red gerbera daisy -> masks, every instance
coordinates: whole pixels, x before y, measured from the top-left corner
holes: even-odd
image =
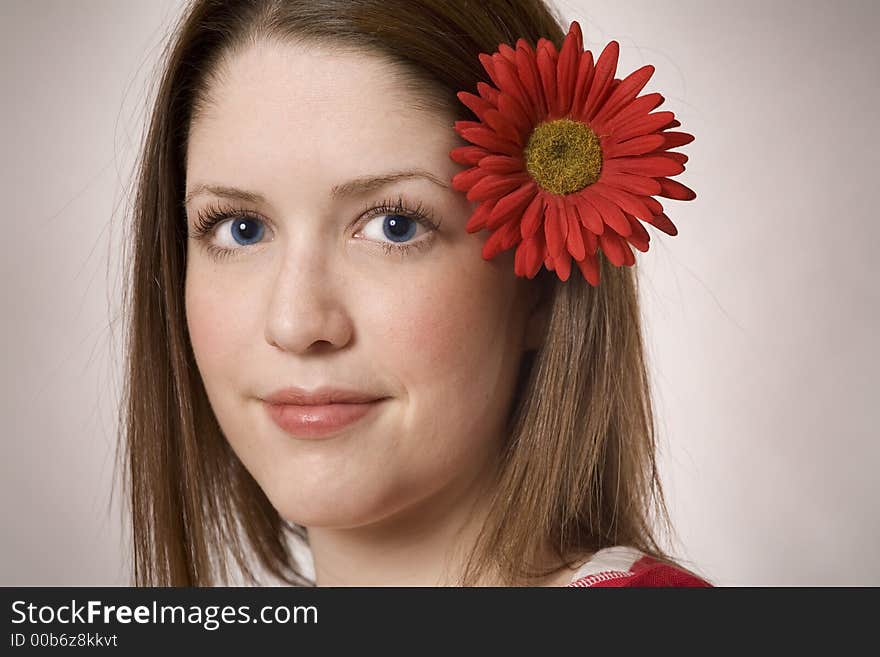
[[[650,238],[641,220],[672,236],[678,232],[653,195],[679,200],[695,199],[695,192],[668,177],[684,172],[687,155],[667,150],[693,142],[692,134],[667,131],[680,125],[671,111],[651,112],[665,100],[658,92],[637,97],[655,70],[647,64],[622,80],[615,78],[620,44],[611,40],[594,64],[592,52],[583,50],[581,27],[574,20],[558,54],[553,42],[540,38],[535,52],[525,39],[518,39],[515,49],[503,43],[493,55],[482,53],[478,57],[495,86],[479,81],[476,95],[461,90],[456,96],[481,120],[455,122],[455,131],[471,144],[450,151],[452,160],[471,167],[453,176],[452,186],[480,204],[466,225],[470,234],[485,228],[491,231],[481,253],[486,260],[516,245],[515,274],[533,279],[543,264],[563,281],[569,279],[572,257],[590,285],[599,285],[598,249],[616,266],[632,266],[636,259],[629,245],[647,252]]]

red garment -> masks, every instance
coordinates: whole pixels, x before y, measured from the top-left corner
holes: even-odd
[[[633,548],[626,546],[613,546],[598,551],[578,569],[569,585],[575,587],[713,587],[710,583],[677,567],[665,564]]]

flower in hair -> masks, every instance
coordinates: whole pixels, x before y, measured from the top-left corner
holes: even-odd
[[[615,78],[620,44],[611,40],[594,64],[592,52],[583,50],[581,27],[573,21],[559,53],[552,42],[541,37],[535,50],[521,37],[514,48],[502,43],[494,54],[480,53],[479,59],[495,86],[479,81],[476,95],[462,90],[456,95],[480,121],[455,121],[455,131],[472,145],[456,147],[449,155],[455,162],[471,167],[453,176],[452,188],[466,193],[469,200],[480,202],[465,227],[470,234],[485,228],[491,231],[481,254],[486,261],[515,246],[515,274],[533,279],[543,264],[563,281],[569,279],[573,260],[591,286],[599,285],[599,249],[614,266],[632,266],[636,261],[630,245],[646,253],[650,239],[642,221],[674,237],[678,231],[654,196],[691,201],[697,194],[669,177],[685,171],[686,155],[668,150],[693,142],[693,135],[669,130],[681,125],[670,111],[653,112],[665,99],[657,92],[637,97],[655,70],[648,64],[621,80]]]

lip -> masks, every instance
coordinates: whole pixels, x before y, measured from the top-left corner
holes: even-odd
[[[335,388],[326,386],[314,389],[310,391],[302,388],[292,387],[279,390],[263,398],[267,402],[271,404],[285,404],[303,406],[315,406],[339,403],[365,403],[374,401],[382,398],[382,396],[352,389]]]
[[[298,438],[314,439],[331,435],[360,420],[375,410],[387,398],[357,391],[328,388],[320,388],[310,392],[299,388],[289,388],[275,392],[262,400],[268,414],[275,424],[287,433]]]

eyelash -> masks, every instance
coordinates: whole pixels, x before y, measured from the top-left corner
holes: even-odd
[[[245,249],[243,247],[230,249],[207,243],[206,239],[216,226],[229,219],[253,219],[264,224],[268,223],[258,214],[229,205],[216,203],[207,206],[198,212],[191,237],[197,240],[206,242],[205,248],[215,259],[220,260],[230,257]],[[435,221],[432,211],[419,202],[412,208],[404,201],[402,195],[396,198],[384,200],[377,206],[367,205],[362,212],[362,216],[369,213],[363,222],[388,214],[396,214],[416,222],[433,231],[439,230],[441,222]],[[405,255],[413,249],[424,249],[429,245],[430,239],[422,239],[408,244],[394,244],[386,242],[380,242],[385,254],[396,254]]]

